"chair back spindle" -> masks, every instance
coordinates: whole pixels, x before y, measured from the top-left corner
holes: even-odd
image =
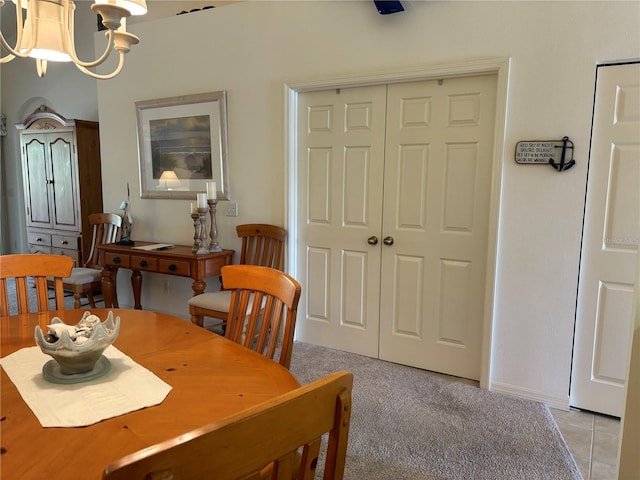
[[[122,218],[118,215],[110,213],[97,213],[89,215],[89,220],[93,227],[91,248],[84,265],[86,267],[100,269],[97,246],[102,244],[115,243],[118,239],[122,224]]]
[[[252,265],[230,265],[222,268],[221,272],[224,284],[231,292],[230,304],[225,334],[226,338],[252,349],[270,358],[274,358],[278,344],[280,332],[282,328],[282,337],[279,363],[289,369],[290,364],[298,305],[302,287],[294,278],[283,272],[271,268]]]

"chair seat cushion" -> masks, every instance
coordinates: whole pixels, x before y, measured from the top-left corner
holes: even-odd
[[[71,272],[71,276],[63,279],[63,283],[68,284],[77,285],[101,281],[101,270],[91,268],[79,267],[74,267]]]
[[[228,312],[231,299],[231,290],[221,290],[223,291],[211,292],[207,292],[193,297],[188,300],[188,305],[200,308],[222,312]],[[251,314],[252,307],[252,299],[247,307],[247,315]],[[253,294],[251,294],[251,300],[253,297]]]
[[[224,290],[222,291],[202,293],[189,299],[187,303],[191,306],[224,312],[228,312],[231,296],[231,290]]]

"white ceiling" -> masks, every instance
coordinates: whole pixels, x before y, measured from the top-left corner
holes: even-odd
[[[172,16],[184,11],[189,12],[194,9],[201,9],[207,6],[212,6],[219,7],[245,0],[218,0],[202,1],[180,0],[147,0],[148,14],[141,16],[132,16],[127,18],[127,24],[134,24]],[[11,0],[5,2],[1,10],[1,30],[7,40],[15,38],[15,6]],[[88,4],[93,3],[93,0],[75,0],[76,4]]]
[[[206,1],[200,1],[180,0],[176,1],[164,0],[147,0],[148,13],[143,16],[132,16],[127,19],[127,23],[131,24],[163,18],[175,15],[181,12],[189,12],[194,9],[201,9],[208,6],[220,7],[231,3],[235,3],[240,0],[214,1],[216,0]]]

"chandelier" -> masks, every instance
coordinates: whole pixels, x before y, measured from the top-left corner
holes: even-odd
[[[14,47],[10,46],[0,31],[0,41],[2,48],[9,52],[6,56],[0,58],[0,63],[6,63],[17,57],[25,58],[30,57],[35,59],[38,76],[45,76],[48,61],[63,62],[72,62],[84,73],[96,79],[109,79],[114,77],[121,71],[124,64],[124,55],[129,52],[131,46],[139,43],[139,38],[126,31],[126,17],[133,15],[144,15],[147,11],[146,0],[95,0],[90,9],[100,15],[106,31],[107,45],[102,55],[92,61],[81,61],[75,53],[74,24],[75,3],[71,0],[12,0],[16,5],[16,43]],[[110,54],[112,47],[119,53],[119,63],[112,73],[101,75],[88,70],[103,63]],[[23,23],[23,8],[26,12],[26,18]],[[0,8],[5,4],[4,0],[0,0]]]

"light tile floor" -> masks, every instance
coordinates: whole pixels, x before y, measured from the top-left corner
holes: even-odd
[[[617,465],[619,432],[620,428],[620,419],[585,411],[574,409],[567,411],[550,408],[552,413],[567,444],[576,462],[584,480],[615,480]]]

